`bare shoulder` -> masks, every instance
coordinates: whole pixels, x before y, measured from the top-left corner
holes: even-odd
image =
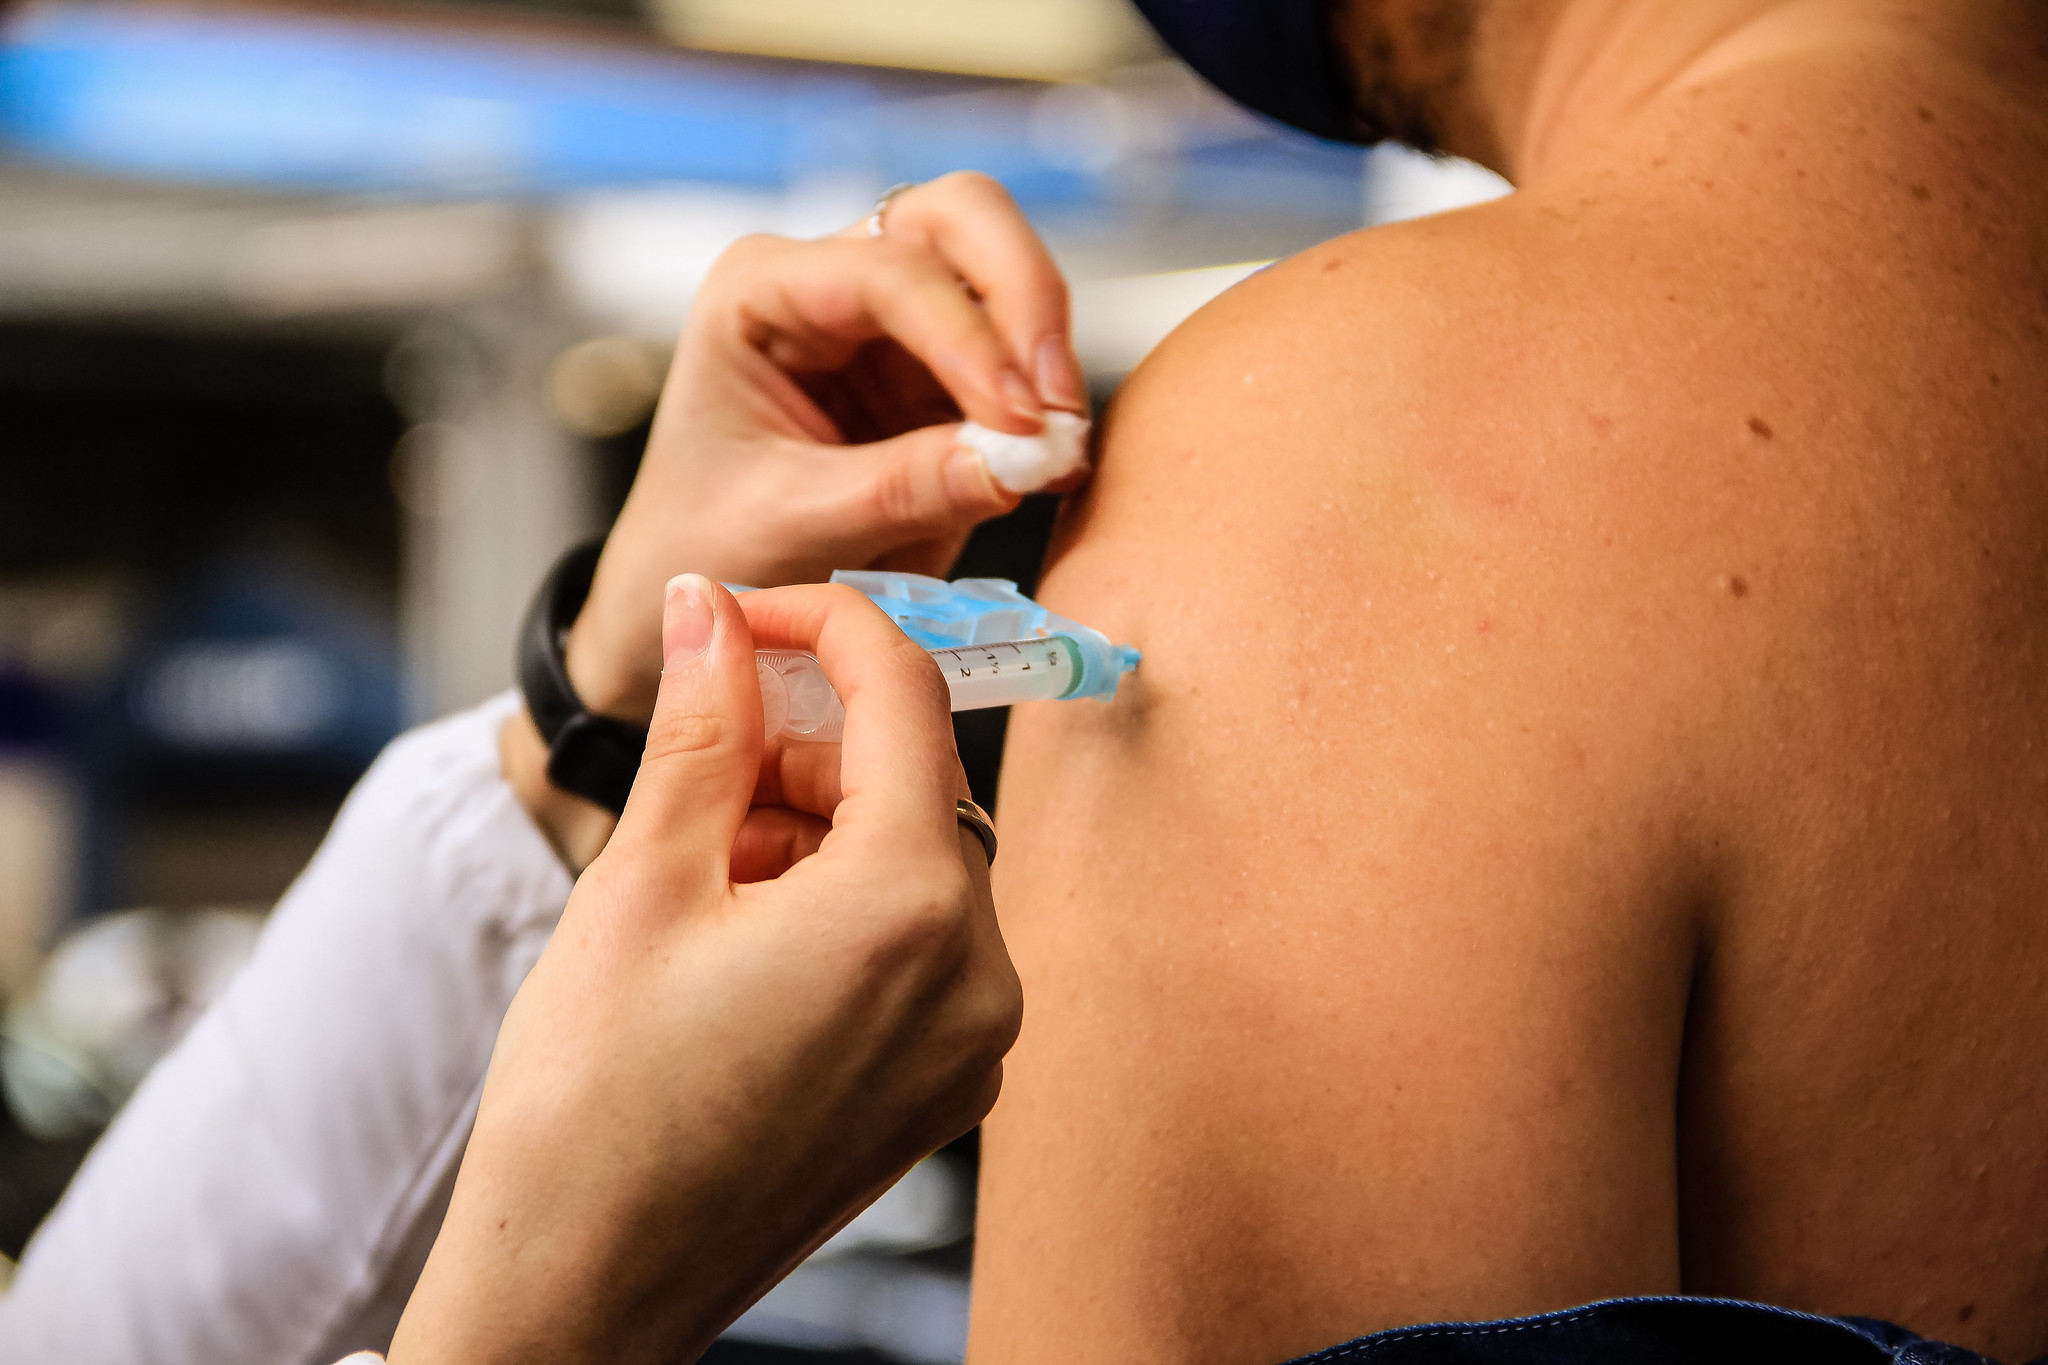
[[[1364,714],[1388,715],[1388,689],[1410,674],[1436,698],[1503,668],[1572,651],[1578,678],[1644,664],[1662,634],[1699,649],[1712,632],[1739,629],[1770,538],[1755,516],[1757,468],[1800,437],[1795,384],[1779,385],[1798,343],[1757,318],[1727,326],[1710,320],[1731,286],[1702,278],[1696,259],[1659,262],[1625,215],[1594,204],[1565,212],[1512,199],[1462,214],[1343,238],[1264,271],[1223,296],[1173,336],[1128,383],[1106,420],[1101,471],[1063,528],[1047,589],[1060,603],[1107,618],[1152,650],[1139,696],[1155,706],[1180,698],[1177,658],[1192,646],[1207,667],[1253,638],[1265,659],[1246,685],[1316,689],[1318,669],[1352,661],[1369,691],[1348,698]],[[1519,679],[1515,695],[1534,705],[1540,696]]]
[[[1052,605],[1145,649],[1135,686],[1113,706],[1024,707],[1011,723],[997,897],[1031,1005],[987,1139],[974,1340],[979,1359],[1266,1362],[1395,1322],[1499,1316],[1636,1291],[1707,1290],[1894,1317],[1985,1345],[2048,1340],[2026,1286],[2047,1261],[2048,1186],[2017,1142],[1988,1157],[1983,1177],[1923,1178],[1960,1130],[2037,1132],[2048,1119],[2048,1071],[2026,1053],[2048,1022],[2024,976],[2048,949],[2034,906],[2048,893],[2048,701],[2035,660],[2048,656],[2048,475],[2039,458],[2048,331],[2037,128],[1978,94],[1904,74],[1860,105],[1827,83],[1796,108],[1730,81],[1706,89],[1588,172],[1474,211],[1343,239],[1262,272],[1199,313],[1133,376],[1106,419],[1100,474],[1069,514],[1042,592]],[[1950,914],[1971,916],[1969,945],[1942,936]],[[1901,1118],[1914,1086],[1944,1098]],[[1897,1037],[1900,1002],[1926,1025]]]
[[[1665,623],[1630,603],[1646,579],[1669,578],[1665,597],[1710,620],[1740,600],[1696,565],[1627,557],[1657,531],[1614,500],[1655,481],[1628,468],[1626,392],[1582,410],[1539,374],[1599,354],[1592,337],[1520,326],[1523,303],[1480,244],[1499,230],[1478,214],[1468,222],[1342,241],[1265,272],[1212,304],[1134,375],[1107,421],[1100,474],[1069,520],[1043,590],[1049,601],[1146,651],[1134,688],[1113,707],[1043,708],[1014,717],[1001,801],[1009,872],[997,900],[1032,1005],[990,1127],[974,1340],[980,1359],[1270,1362],[1393,1322],[1497,1316],[1680,1284],[1671,1114],[1645,1097],[1671,1093],[1692,943],[1682,811],[1650,776],[1684,755],[1630,677],[1662,683]],[[1456,1229],[1488,1228],[1484,1256]]]
[[[1909,449],[1951,451],[1986,499],[2018,469],[2048,414],[2048,399],[2027,383],[2048,345],[2048,195],[2023,168],[2048,162],[2048,123],[1991,93],[1905,86],[1874,106],[1822,86],[1803,108],[1734,80],[1691,91],[1671,118],[1638,130],[1592,168],[1481,208],[1340,239],[1259,273],[1198,314],[1135,373],[1108,417],[1101,474],[1065,527],[1050,585],[1099,613],[1158,600],[1161,615],[1127,623],[1146,631],[1241,596],[1261,620],[1345,614],[1361,639],[1430,639],[1439,684],[1470,675],[1471,658],[1571,648],[1582,679],[1601,667],[1647,709],[1706,704],[1701,685],[1735,670],[1772,630],[1804,630],[1834,610],[1836,592],[1869,584],[1872,528],[1939,537],[1925,519],[1926,467],[1899,459]],[[1628,675],[1664,644],[1695,666],[1635,676]],[[1303,588],[1309,582],[1356,583],[1342,607]]]

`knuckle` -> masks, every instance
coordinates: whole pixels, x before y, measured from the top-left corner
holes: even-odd
[[[955,876],[934,872],[904,874],[888,911],[874,917],[869,954],[894,972],[943,977],[958,970],[971,945],[970,888],[964,875]]]
[[[903,657],[908,674],[907,683],[921,693],[927,706],[946,714],[951,715],[951,695],[946,682],[936,662],[929,653],[921,649],[904,652]]]
[[[974,1041],[972,1054],[983,1066],[996,1064],[1007,1053],[1019,1035],[1023,1018],[1023,996],[1016,974],[1004,956],[1000,979],[990,982],[979,992],[971,1009],[969,1032]]]
[[[908,951],[939,961],[951,962],[965,947],[972,890],[964,874],[955,874],[946,870],[935,870],[907,879],[902,900],[892,919],[890,938]]]
[[[830,610],[837,611],[864,608],[875,611],[874,602],[862,591],[846,583],[831,583],[820,586],[818,590],[830,601]]]
[[[973,1117],[969,1127],[984,1120],[993,1109],[1000,1096],[1003,1079],[1003,1069],[998,1065],[992,1067],[978,1078],[969,1100],[969,1111]]]
[[[907,294],[930,281],[933,275],[933,258],[925,247],[883,237],[874,241],[876,259],[871,267],[872,277],[878,290],[885,295],[898,296]]]
[[[1071,309],[1071,288],[1063,273],[1048,260],[1039,272],[1039,280],[1049,302],[1063,323]]]
[[[950,1097],[969,1112],[969,1124],[983,1115],[992,1104],[999,1088],[1003,1061],[1016,1040],[1022,1020],[1021,995],[984,989],[956,1004],[944,1033]]]
[[[666,758],[699,754],[724,748],[732,742],[734,730],[728,718],[707,713],[685,713],[658,716],[650,730],[647,751],[648,760],[657,761]]]
[[[700,282],[696,294],[698,306],[692,309],[693,318],[707,307],[712,311],[748,294],[762,279],[773,279],[778,269],[776,261],[792,244],[789,240],[766,233],[754,233],[734,240],[718,253]]]
[[[999,1096],[1002,1077],[1000,1065],[965,1073],[950,1083],[933,1106],[930,1122],[932,1130],[940,1144],[968,1131],[987,1117]]]
[[[735,238],[717,257],[718,266],[728,263],[747,264],[774,255],[789,244],[787,239],[765,232],[754,232]]]
[[[757,272],[762,262],[773,255],[780,240],[763,232],[741,237],[728,244],[717,256],[705,276],[705,284],[714,286],[721,285],[736,277],[741,277]]]
[[[1012,202],[1010,194],[1001,182],[983,172],[971,170],[955,170],[930,183],[965,202],[1005,207]]]
[[[867,509],[877,526],[896,526],[921,522],[925,513],[915,473],[907,462],[894,462],[878,472],[867,490]]]

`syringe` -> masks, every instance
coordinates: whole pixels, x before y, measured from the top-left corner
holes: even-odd
[[[910,637],[930,653],[948,683],[954,711],[1003,706],[1022,701],[1091,698],[1107,702],[1117,695],[1122,678],[1139,665],[1139,650],[1114,644],[1098,630],[1054,613],[1018,592],[1016,583],[998,579],[962,579],[951,583],[910,573],[842,570],[831,581],[861,590]],[[808,652],[773,649],[756,651],[766,734],[837,743],[843,736],[844,709],[816,657]]]
[[[1025,701],[1060,699],[1089,691],[1088,654],[1072,636],[1057,636],[929,650],[947,681],[954,711],[997,707]],[[756,656],[763,699],[765,735],[838,743],[843,737],[844,709],[814,654],[789,650],[760,650]],[[1119,674],[1135,664],[1135,650],[1113,660]]]

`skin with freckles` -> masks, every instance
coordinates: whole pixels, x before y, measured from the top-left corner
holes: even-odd
[[[1042,597],[1146,655],[1115,705],[1020,707],[1011,727],[995,894],[1031,1009],[984,1139],[973,1360],[1262,1365],[1392,1324],[1524,1314],[1618,1294],[1704,1292],[1883,1318],[2011,1360],[2048,1351],[2048,593],[2048,18],[2031,5],[1525,3],[1475,6],[1469,87],[1443,135],[1511,174],[1519,193],[1484,207],[1340,239],[1257,275],[1203,310],[1145,362],[1105,418],[1096,480],[1067,512]]]

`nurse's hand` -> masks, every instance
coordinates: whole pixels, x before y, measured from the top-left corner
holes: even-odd
[[[555,937],[515,999],[498,1040],[451,1209],[390,1352],[393,1365],[689,1361],[770,1284],[922,1156],[969,1129],[992,1105],[1021,1016],[1021,991],[995,923],[982,847],[956,825],[954,800],[966,791],[954,751],[945,686],[930,659],[857,592],[812,586],[735,598],[700,577],[671,585],[663,638],[667,660],[645,760],[614,839],[579,881]],[[847,707],[844,745],[763,746],[755,641],[815,651]],[[781,875],[741,885],[732,862],[737,847],[759,873]]]
[[[975,524],[1013,509],[1017,499],[994,482],[980,456],[955,444],[960,417],[1018,435],[1038,432],[1048,407],[1082,411],[1088,400],[1071,344],[1066,283],[1035,233],[1002,186],[985,176],[958,172],[902,193],[887,207],[879,237],[862,224],[816,242],[757,236],[738,241],[713,267],[696,296],[657,412],[645,457],[568,645],[568,670],[579,694],[594,709],[643,722],[654,704],[658,624],[650,608],[667,578],[684,570],[758,587],[823,580],[836,568],[880,567],[942,574]]]
[[[598,566],[590,597],[570,634],[565,659],[572,684],[589,709],[643,725],[653,707],[660,660],[657,604],[662,584],[681,571],[759,587],[822,580],[834,569],[874,567],[943,574],[975,524],[1013,509],[1018,499],[993,481],[981,456],[953,440],[961,416],[1018,435],[1039,431],[1046,408],[1084,411],[1087,394],[1071,344],[1066,284],[1040,240],[1000,184],[984,176],[959,172],[903,192],[888,206],[879,237],[864,222],[817,242],[751,236],[726,251],[702,283],[681,338],[639,473]],[[505,770],[523,803],[571,866],[587,864],[612,831],[611,813],[547,784],[545,748],[523,711],[506,726],[501,746]]]

